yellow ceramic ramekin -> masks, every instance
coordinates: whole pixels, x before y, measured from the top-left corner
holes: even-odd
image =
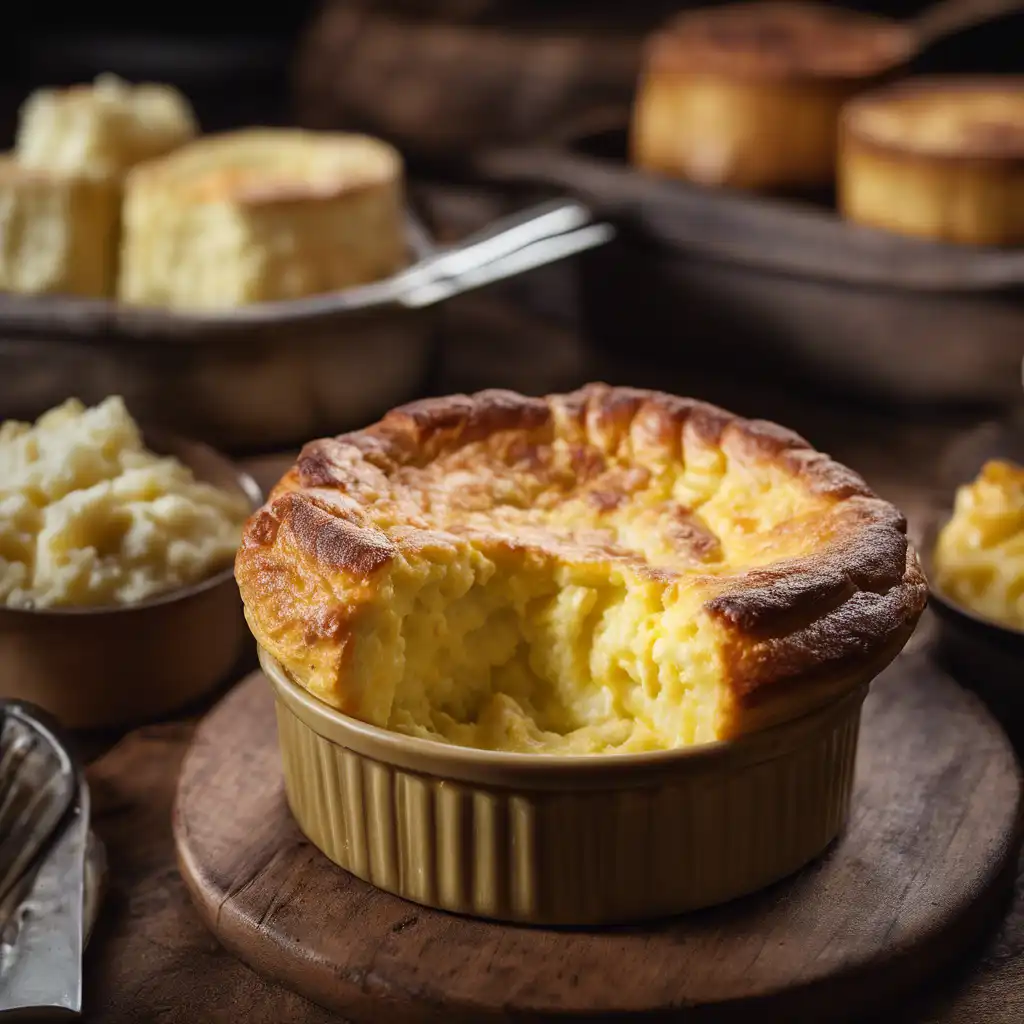
[[[668,915],[720,903],[753,891],[796,871],[824,850],[842,828],[849,809],[861,708],[873,670],[839,700],[797,720],[733,741],[655,753],[569,757],[475,750],[401,735],[349,718],[315,698],[291,680],[275,658],[261,649],[260,661],[275,690],[279,737],[288,802],[303,833],[332,861],[375,886],[416,902],[454,912],[533,924],[606,924]]]

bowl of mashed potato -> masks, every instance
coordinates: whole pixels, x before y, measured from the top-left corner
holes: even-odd
[[[983,698],[1017,742],[1024,736],[1024,693],[1020,685],[1020,667],[1024,659],[1024,465],[1012,451],[1012,435],[979,432],[969,440],[983,458],[980,467],[956,486],[951,506],[936,509],[925,536],[925,565],[931,584],[931,605],[936,617],[935,651],[938,658]]]
[[[200,444],[140,428],[116,395],[91,408],[72,398],[30,424],[10,420],[0,425],[0,696],[29,700],[47,709],[70,728],[114,727],[155,718],[197,699],[224,678],[239,657],[246,635],[232,564],[244,521],[262,499],[257,484],[221,456]]]

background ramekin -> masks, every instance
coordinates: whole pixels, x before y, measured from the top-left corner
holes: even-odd
[[[279,739],[288,801],[301,830],[332,861],[375,886],[421,904],[491,919],[537,924],[606,924],[670,915],[731,900],[791,874],[822,852],[841,830],[849,811],[861,708],[876,667],[835,702],[798,719],[736,740],[679,750],[640,754],[569,757],[481,751],[404,736],[352,719],[321,702],[291,680],[279,663],[262,648],[259,659],[275,690]]]

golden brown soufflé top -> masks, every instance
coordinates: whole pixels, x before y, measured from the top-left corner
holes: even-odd
[[[732,77],[795,78],[859,78],[876,76],[906,61],[913,52],[912,34],[901,23],[828,4],[781,0],[766,0],[762,2],[738,3],[683,12],[651,39],[650,66],[653,70],[718,73]]]
[[[656,750],[726,739],[800,715],[857,686],[895,656],[912,631],[926,601],[925,583],[899,511],[872,493],[861,478],[778,425],[740,418],[710,405],[661,393],[593,384],[573,393],[534,398],[499,390],[421,401],[396,409],[368,429],[310,443],[247,526],[235,567],[249,623],[258,641],[315,697],[352,716],[401,733],[476,747],[522,752],[581,754]]]
[[[844,113],[845,128],[860,141],[891,153],[964,161],[991,161],[1021,169],[1024,165],[1024,76],[919,76],[864,95],[851,102]]]

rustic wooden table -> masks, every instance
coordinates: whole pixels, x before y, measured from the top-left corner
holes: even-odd
[[[110,850],[110,884],[104,911],[87,955],[86,1018],[96,1024],[228,1022],[317,1024],[338,1018],[290,993],[265,982],[222,950],[199,922],[177,872],[170,825],[176,774],[202,708],[191,716],[133,731],[92,761],[89,774],[94,794],[96,828]],[[594,363],[574,334],[522,320],[479,297],[467,297],[452,305],[442,386],[453,390],[490,384],[542,391],[571,385],[594,375],[651,384],[716,400],[743,413],[780,420],[862,472],[879,491],[902,506],[914,526],[942,487],[937,473],[940,456],[954,438],[978,419],[970,414],[913,415],[847,409],[795,397],[764,383],[714,380],[667,380],[663,374]],[[1001,925],[960,969],[940,979],[910,1007],[893,1008],[891,1019],[916,1024],[1003,1024],[1024,1020],[1024,875]],[[275,481],[292,457],[287,453],[250,460],[249,467],[265,486]]]

